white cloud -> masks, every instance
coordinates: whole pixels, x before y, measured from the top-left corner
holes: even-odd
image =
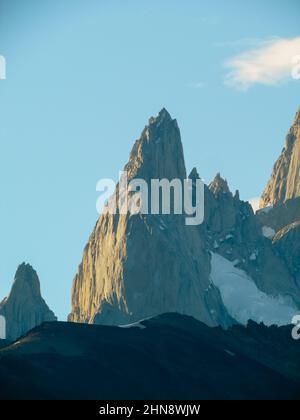
[[[249,200],[249,204],[250,203],[252,207],[254,212],[257,212],[255,211],[259,210],[259,208],[260,198],[258,197],[259,198],[255,197],[257,198],[253,198]]]
[[[256,47],[242,53],[230,59],[225,63],[225,67],[229,69],[225,82],[229,86],[244,90],[255,84],[276,85],[285,80],[292,77],[293,68],[295,65],[294,61],[296,56],[300,55],[300,36],[292,39],[275,38],[265,41],[258,42]]]

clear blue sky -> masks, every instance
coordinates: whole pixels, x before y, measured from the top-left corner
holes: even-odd
[[[81,258],[83,248],[97,218],[95,205],[97,196],[95,188],[97,179],[111,177],[115,179],[126,162],[132,145],[150,116],[156,114],[164,106],[179,121],[188,169],[195,166],[207,182],[219,171],[227,178],[232,189],[239,189],[244,200],[259,196],[270,174],[272,166],[283,146],[285,134],[300,103],[300,80],[287,80],[272,86],[256,83],[245,90],[224,84],[227,71],[224,62],[275,37],[294,39],[300,35],[300,0],[207,1],[177,0],[102,0],[0,0],[0,52],[7,60],[7,80],[0,80],[0,178],[1,182],[0,217],[0,299],[8,293],[17,265],[24,261],[31,263],[39,273],[44,299],[62,320],[69,313],[71,284]]]

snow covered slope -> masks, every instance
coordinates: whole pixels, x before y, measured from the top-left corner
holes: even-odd
[[[279,326],[291,324],[293,317],[297,314],[297,310],[291,305],[285,302],[283,298],[273,298],[264,293],[259,290],[253,280],[242,270],[235,267],[233,263],[224,258],[218,254],[212,252],[212,261],[211,280],[219,289],[225,306],[230,315],[240,323],[246,325],[249,319],[258,323],[263,322],[266,326],[275,325]]]

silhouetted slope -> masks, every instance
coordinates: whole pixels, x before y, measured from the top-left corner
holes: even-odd
[[[0,339],[0,349],[1,349],[9,345],[10,343],[9,341],[2,339]]]
[[[158,399],[297,399],[300,395],[300,369],[299,362],[300,350],[299,343],[291,339],[291,327],[269,328],[252,323],[247,328],[236,326],[227,331],[217,328],[210,328],[192,318],[176,314],[166,314],[150,320],[142,322],[135,327],[125,328],[69,323],[46,323],[36,328],[18,342],[0,351],[0,380],[1,398],[34,399]]]

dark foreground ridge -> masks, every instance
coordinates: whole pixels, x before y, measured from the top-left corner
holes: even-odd
[[[112,399],[116,400],[141,399],[300,399],[300,343],[291,339],[291,327],[267,327],[250,322],[248,327],[235,326],[226,331],[219,328],[210,328],[190,317],[176,314],[165,314],[126,328],[58,322],[45,323],[41,326],[34,329],[18,341],[0,350],[0,399]]]
[[[0,349],[8,346],[10,343],[8,340],[0,339]]]

